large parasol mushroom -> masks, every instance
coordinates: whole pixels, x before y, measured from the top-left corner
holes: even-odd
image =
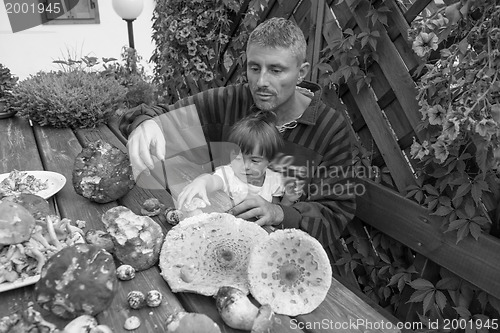
[[[221,286],[231,286],[240,289],[248,294],[247,266],[250,253],[255,244],[267,236],[267,232],[257,224],[240,219],[225,213],[214,213],[208,214],[204,213],[183,220],[169,231],[166,237],[160,253],[159,266],[161,270],[161,274],[174,292],[188,291],[210,296],[215,295]]]
[[[286,229],[273,232],[256,246],[252,249],[248,266],[248,277],[251,293],[260,304],[269,304],[274,312],[290,316],[295,316],[311,312],[318,307],[325,298],[331,284],[332,271],[327,254],[319,242],[313,237],[298,229]]]

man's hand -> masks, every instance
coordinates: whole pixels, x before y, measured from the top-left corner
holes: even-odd
[[[254,222],[261,226],[266,225],[277,225],[282,222],[284,217],[282,208],[279,206],[268,201],[257,195],[249,195],[246,199],[231,209],[232,214],[239,218],[247,220],[254,218],[257,220]]]
[[[134,130],[132,132],[129,137],[127,145],[130,159],[135,179],[139,176],[141,172],[148,168],[153,170],[154,164],[152,155],[156,156],[159,160],[165,160],[165,138],[161,129],[154,120],[146,120]]]

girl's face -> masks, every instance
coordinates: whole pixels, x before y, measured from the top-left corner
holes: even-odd
[[[265,171],[269,164],[269,160],[260,154],[257,146],[252,154],[241,154],[241,152],[231,152],[231,166],[237,178],[244,182],[260,186],[265,176]]]

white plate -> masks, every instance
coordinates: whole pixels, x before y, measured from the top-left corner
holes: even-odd
[[[17,280],[14,282],[5,282],[0,284],[0,293],[14,289],[20,288],[26,286],[31,285],[35,283],[40,279],[40,275],[36,275],[34,276],[29,277],[22,279]]]
[[[47,171],[21,171],[27,173],[27,175],[32,175],[38,179],[42,181],[48,180],[48,188],[34,193],[33,194],[37,195],[45,199],[47,199],[51,197],[62,189],[66,182],[66,178],[61,174],[55,172]],[[9,176],[10,173],[0,174],[0,182]]]

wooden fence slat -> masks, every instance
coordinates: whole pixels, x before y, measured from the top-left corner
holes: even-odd
[[[408,10],[405,14],[405,19],[406,17],[407,22],[411,23],[427,6],[430,3],[434,1],[432,0],[416,0],[413,4]]]
[[[315,42],[313,48],[313,55],[311,64],[315,64],[319,63],[321,48],[322,50],[321,40],[322,42],[322,33],[324,25],[324,20],[325,16],[324,14],[328,9],[325,4],[325,0],[317,0],[313,2],[313,8],[316,8],[315,18],[316,18],[314,26],[315,27],[314,40]],[[311,71],[311,79],[313,82],[317,82],[318,76],[318,70],[314,68]]]
[[[435,262],[460,276],[495,297],[500,298],[500,265],[498,265],[498,253],[500,253],[500,239],[482,233],[477,241],[469,236],[456,244],[456,233],[444,233],[440,230],[441,218],[433,215],[429,215],[427,210],[417,203],[403,197],[396,192],[366,179],[355,179],[360,182],[366,187],[366,193],[358,198],[357,214],[363,221],[425,256],[431,256]]]
[[[414,183],[414,177],[412,172],[401,151],[397,142],[392,134],[390,129],[380,110],[374,97],[367,87],[364,87],[355,95],[357,104],[363,116],[384,159],[391,172],[397,187],[400,192],[405,193],[408,186]],[[354,93],[357,89],[354,84],[350,83],[349,88]]]
[[[415,100],[416,92],[415,83],[401,59],[398,53],[382,25],[377,22],[377,27],[381,32],[377,47],[377,53],[379,56],[379,64],[383,71],[396,95],[409,122],[415,130],[420,122],[419,107],[416,98]],[[367,28],[366,17],[368,12],[366,6],[358,6],[355,11],[355,16],[357,24],[363,29]],[[348,4],[353,4],[353,0],[348,0]],[[416,133],[417,137],[420,137],[420,133]],[[347,7],[347,4],[341,3]],[[337,6],[333,8],[335,10]]]

